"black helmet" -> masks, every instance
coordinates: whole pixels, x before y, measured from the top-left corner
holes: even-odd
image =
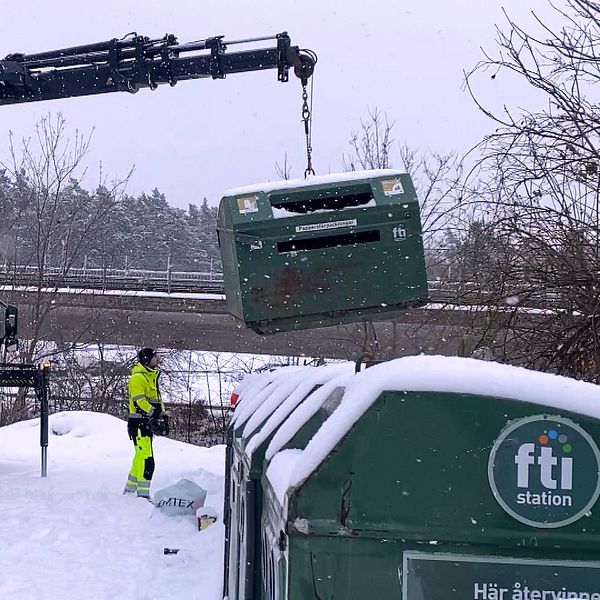
[[[147,347],[140,349],[137,355],[138,361],[144,366],[148,367],[153,356],[157,355],[157,351],[152,348]]]

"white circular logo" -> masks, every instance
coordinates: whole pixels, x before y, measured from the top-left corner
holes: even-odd
[[[488,463],[488,478],[494,496],[502,508],[515,519],[530,526],[545,528],[555,528],[573,523],[590,511],[600,495],[600,451],[591,436],[571,420],[559,416],[539,415],[517,420],[504,429],[492,447]]]

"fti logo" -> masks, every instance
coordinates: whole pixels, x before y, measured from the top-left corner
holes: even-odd
[[[407,230],[404,224],[399,224],[392,229],[394,241],[403,241],[407,239]]]
[[[517,466],[517,487],[528,491],[516,494],[518,504],[572,506],[572,498],[570,494],[553,494],[551,490],[571,491],[573,483],[573,458],[571,454],[573,450],[566,434],[559,434],[557,429],[543,429],[535,443],[524,443],[520,445],[515,456],[515,462]],[[540,486],[543,490],[541,494],[533,493],[529,490],[532,478],[539,479]]]
[[[600,453],[593,439],[578,425],[572,421],[558,416],[541,415],[517,420],[504,429],[492,447],[488,464],[488,475],[492,492],[502,508],[517,520],[535,527],[558,527],[570,524],[589,512],[600,494]]]

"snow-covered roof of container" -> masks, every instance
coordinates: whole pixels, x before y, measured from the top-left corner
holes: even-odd
[[[269,400],[263,403],[247,424],[244,430],[244,435],[248,435],[253,431],[264,421],[262,426],[249,441],[245,449],[246,453],[250,458],[255,450],[285,420],[284,426],[289,424],[287,418],[310,393],[315,386],[322,386],[332,380],[337,380],[341,376],[349,377],[354,371],[354,363],[345,362],[317,367],[309,367],[310,371],[295,373],[292,377],[280,390],[284,393],[277,396],[273,395]],[[303,418],[300,426],[310,418]],[[310,398],[313,394],[306,400],[307,404]],[[312,413],[316,412],[316,408]]]
[[[243,432],[243,436],[247,438],[255,432],[289,396],[293,394],[296,389],[306,378],[310,376],[309,372],[316,367],[305,366],[295,370],[294,372],[288,372],[285,378],[278,380],[276,385],[270,385],[268,394],[261,403],[255,409],[245,424]]]
[[[277,383],[288,378],[292,374],[307,367],[292,366],[287,367],[282,367],[262,373],[255,373],[247,375],[240,383],[236,390],[239,395],[235,412],[231,422],[237,428],[244,424],[254,413],[269,396],[277,386],[271,387],[271,383]]]
[[[398,359],[377,365],[358,373],[347,381],[345,393],[340,404],[320,428],[304,450],[297,452],[282,452],[274,456],[267,470],[267,476],[281,501],[289,488],[298,486],[319,466],[343,437],[384,391],[425,391],[459,393],[511,399],[534,403],[546,407],[566,410],[595,418],[600,418],[600,386],[556,375],[528,370],[523,368],[466,358],[435,356],[412,356]]]
[[[224,197],[280,190],[293,189],[308,188],[325,184],[338,183],[344,183],[354,181],[386,176],[395,177],[406,174],[406,172],[392,169],[374,169],[376,170],[356,171],[316,176],[310,176],[305,179],[297,179],[268,182],[234,188],[228,190],[224,193]]]
[[[353,375],[353,371],[349,370],[340,371],[340,372],[307,397],[290,415],[280,427],[275,434],[265,453],[266,459],[269,460],[287,444],[300,429],[323,405],[337,388],[344,388]]]

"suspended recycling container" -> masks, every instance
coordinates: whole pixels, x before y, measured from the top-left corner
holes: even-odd
[[[283,181],[229,190],[221,200],[218,217],[218,234],[223,266],[228,311],[260,334],[332,325],[390,316],[426,302],[427,286],[419,206],[410,174],[392,170],[375,170],[314,177],[306,180]]]

